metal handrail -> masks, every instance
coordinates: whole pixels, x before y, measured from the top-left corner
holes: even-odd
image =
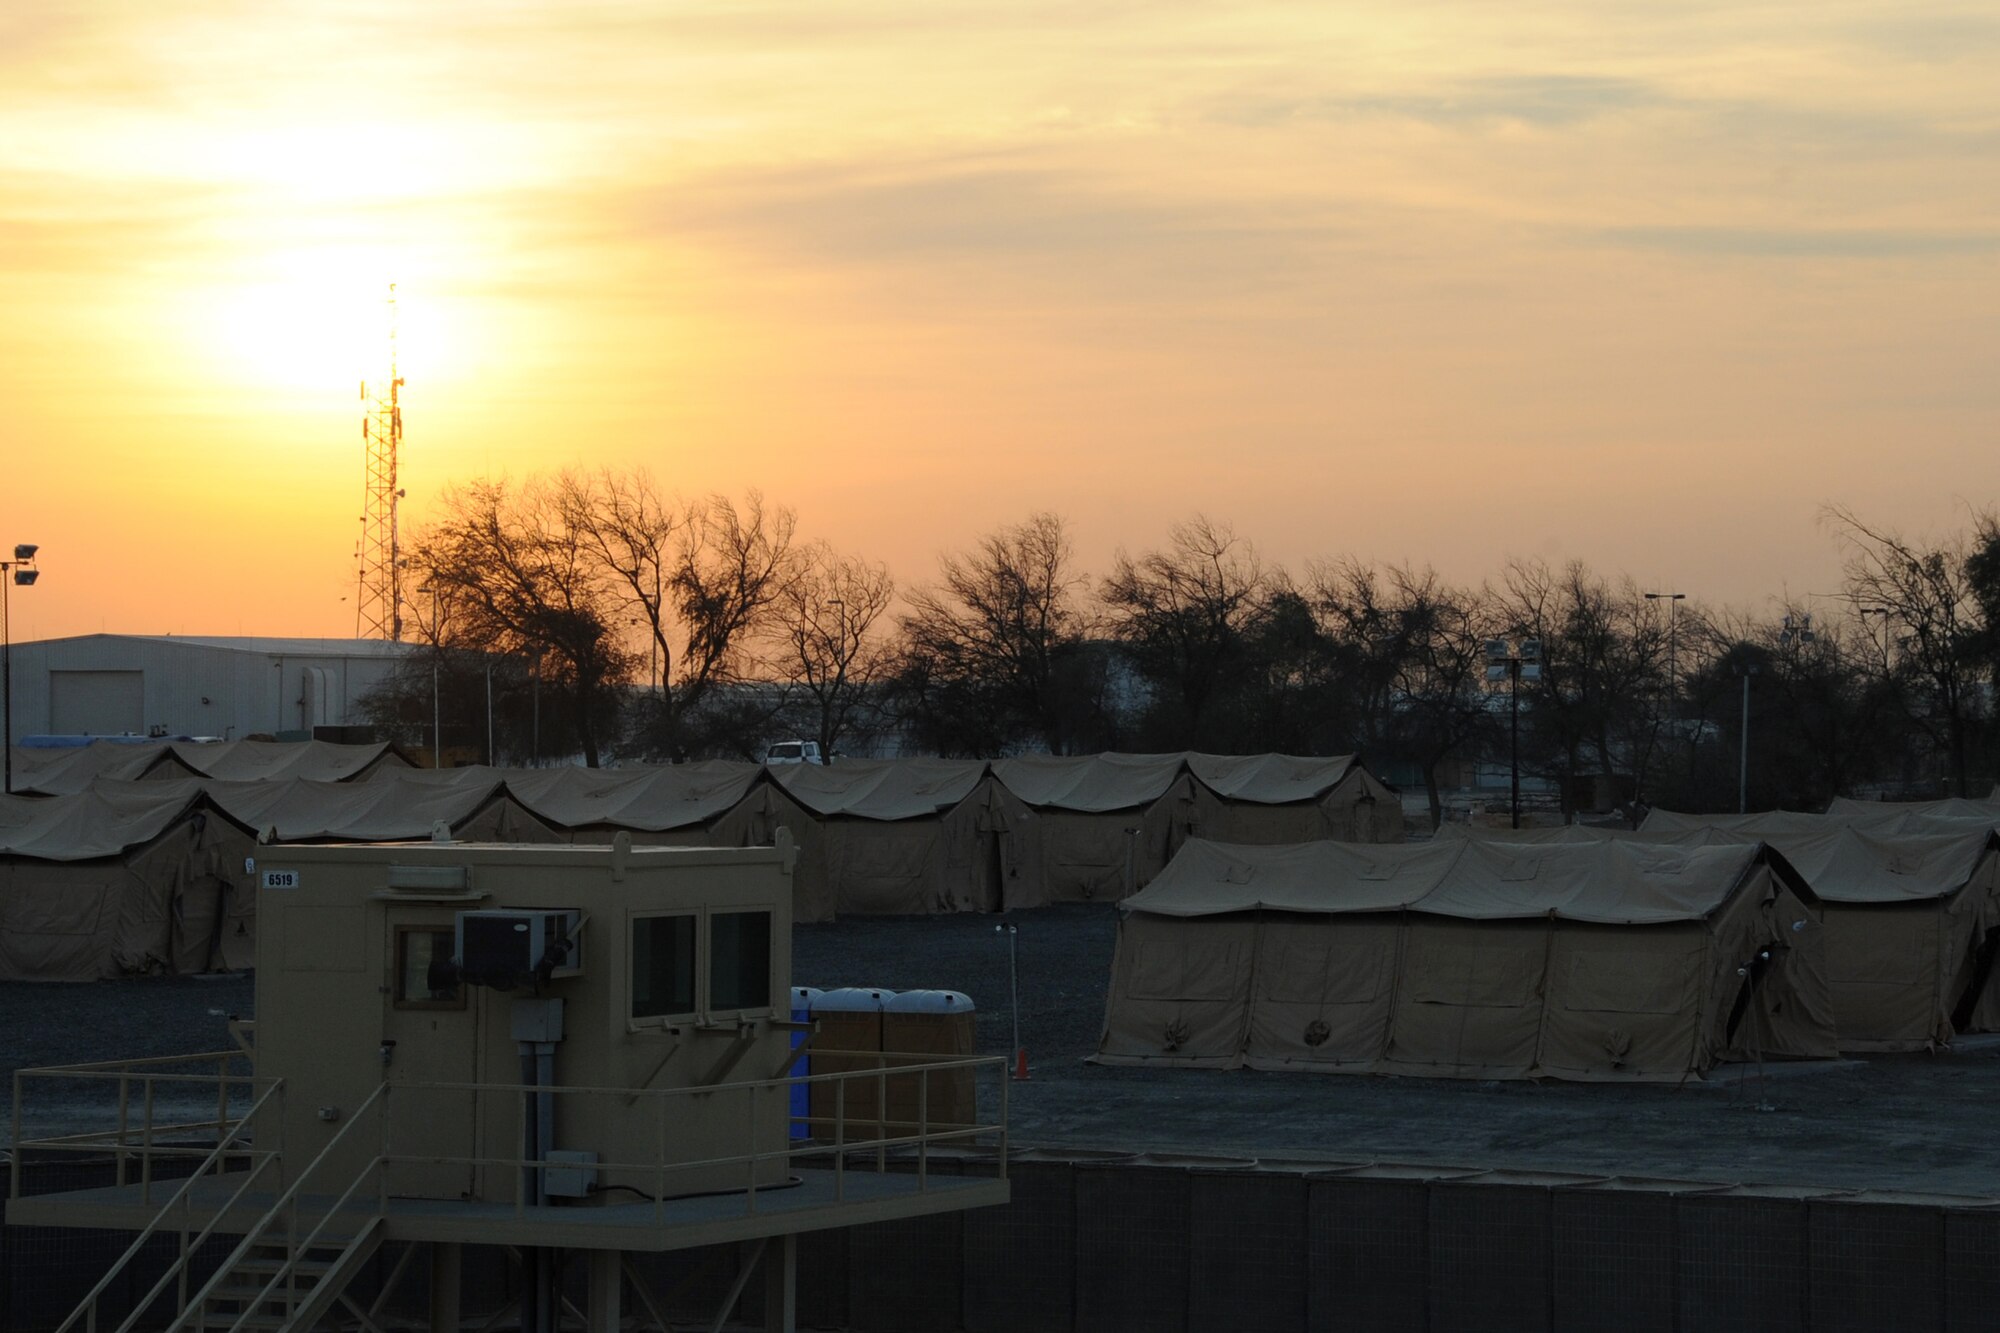
[[[189,1175],[152,1220],[84,1297],[75,1311],[59,1326],[56,1333],[68,1333],[80,1319],[95,1333],[97,1301],[161,1227],[178,1204],[183,1208],[180,1256],[119,1325],[119,1333],[126,1333],[171,1281],[182,1272],[196,1249],[215,1231],[214,1219],[190,1243],[187,1239],[186,1201],[196,1183],[231,1151],[231,1136],[219,1134],[217,1143],[194,1172]],[[280,1093],[282,1081],[275,1081],[245,1113],[239,1125],[257,1114],[268,1100]],[[248,1172],[244,1181],[215,1217],[220,1218],[268,1163],[269,1159]],[[17,1162],[21,1150],[16,1144]]]
[[[708,1096],[734,1091],[755,1095],[805,1083],[835,1086],[835,1114],[831,1117],[783,1112],[781,1121],[833,1126],[833,1142],[786,1143],[785,1147],[669,1162],[662,1141],[654,1161],[596,1161],[595,1171],[631,1173],[655,1181],[655,1204],[665,1202],[671,1177],[739,1166],[747,1167],[746,1211],[755,1211],[757,1193],[770,1187],[757,1181],[757,1167],[766,1162],[832,1156],[838,1197],[844,1198],[846,1158],[861,1150],[877,1158],[876,1170],[885,1170],[890,1151],[915,1148],[920,1190],[929,1190],[928,1153],[932,1146],[994,1137],[1002,1179],[1005,1175],[1007,1089],[1001,1088],[1002,1119],[955,1119],[934,1127],[930,1120],[930,1078],[952,1070],[1006,1069],[1005,1056],[934,1056],[923,1053],[889,1053],[894,1057],[922,1063],[686,1087],[644,1089],[639,1095],[652,1098]],[[445,1081],[407,1081],[392,1086],[412,1093],[459,1092],[497,1096],[548,1093],[564,1099],[599,1097],[633,1100],[634,1090],[629,1087]],[[548,1162],[517,1156],[392,1153],[385,1150],[381,1158],[385,1189],[397,1165],[501,1170],[511,1174],[547,1168]],[[845,1086],[858,1079],[876,1085],[877,1109],[863,1121],[874,1133],[863,1140],[848,1139]],[[890,1079],[917,1081],[917,1120],[887,1116],[883,1094]],[[518,1216],[528,1205],[517,1188],[513,1204]]]
[[[188,1328],[190,1314],[199,1319],[199,1311],[238,1263],[248,1256],[282,1218],[290,1222],[286,1229],[288,1262],[268,1281],[255,1300],[248,1303],[246,1309],[253,1310],[270,1299],[272,1291],[279,1281],[293,1282],[293,1261],[301,1251],[296,1242],[297,1204],[306,1183],[364,1119],[366,1112],[387,1096],[389,1084],[381,1083],[369,1094],[343,1126],[293,1178],[264,1215],[244,1234],[243,1240],[187,1304],[167,1332]],[[330,1221],[344,1207],[370,1171],[381,1168],[381,1157],[372,1157],[307,1238],[306,1247],[311,1248]],[[379,1220],[379,1211],[361,1222],[364,1230],[369,1220]]]

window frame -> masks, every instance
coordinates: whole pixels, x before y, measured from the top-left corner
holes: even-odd
[[[662,908],[658,909],[632,909],[627,914],[624,965],[625,992],[624,1007],[628,1031],[640,1031],[674,1027],[699,1018],[702,995],[702,942],[705,932],[700,908]],[[638,997],[638,979],[636,973],[636,946],[638,937],[638,923],[663,918],[687,918],[693,920],[692,952],[693,974],[690,980],[689,992],[694,1008],[637,1016],[631,1010]]]
[[[771,903],[674,908],[633,908],[626,913],[626,941],[623,960],[625,993],[623,1005],[627,1032],[653,1032],[691,1024],[698,1025],[774,1016],[780,1009],[775,994],[778,942],[778,912]],[[693,1009],[636,1017],[631,1010],[638,990],[634,962],[638,922],[663,917],[694,917],[694,946]],[[761,1004],[720,1009],[710,1007],[714,949],[712,919],[715,915],[757,914],[766,917],[765,974],[768,993]]]
[[[454,926],[417,923],[398,923],[393,926],[390,963],[391,976],[390,987],[391,1008],[400,1011],[464,1011],[468,1004],[467,986],[462,980],[456,981],[452,998],[445,999],[405,997],[404,986],[407,974],[408,940],[420,934],[445,936],[445,958],[452,955]]]

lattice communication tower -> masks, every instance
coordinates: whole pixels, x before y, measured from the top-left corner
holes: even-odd
[[[395,284],[390,285],[388,298],[389,352],[387,380],[377,382],[377,391],[371,395],[369,383],[363,380],[359,393],[365,406],[362,424],[365,465],[364,503],[358,558],[357,636],[399,641],[403,635],[397,512],[403,492],[398,485],[398,462],[403,429],[399,397],[404,382],[397,364],[397,314]]]

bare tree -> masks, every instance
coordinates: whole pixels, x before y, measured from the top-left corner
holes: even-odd
[[[860,710],[869,705],[874,688],[889,671],[891,652],[871,631],[894,597],[894,584],[885,567],[840,556],[824,543],[815,543],[801,552],[799,573],[782,588],[776,612],[784,645],[777,658],[786,678],[812,701],[817,717],[817,738],[822,756],[831,763],[839,740],[850,731]]]
[[[636,729],[643,749],[652,754],[682,759],[704,742],[695,720],[715,705],[717,687],[742,682],[760,665],[759,642],[776,628],[776,609],[801,565],[795,548],[796,516],[789,508],[767,506],[761,493],[751,490],[740,506],[721,495],[682,504],[663,497],[645,473],[617,474],[606,471],[592,475],[566,474],[556,483],[564,517],[599,580],[647,640],[650,693],[643,697]],[[775,711],[775,699],[760,710]]]
[[[571,695],[576,739],[588,765],[596,766],[619,707],[616,687],[629,677],[632,661],[617,635],[614,606],[591,550],[568,519],[559,488],[534,481],[513,492],[505,481],[488,481],[448,490],[440,500],[443,516],[419,537],[410,563],[422,586],[435,597],[438,641],[449,646],[539,659],[546,677]]]
[[[1629,578],[1614,588],[1576,561],[1557,571],[1538,561],[1515,561],[1508,565],[1503,576],[1502,617],[1511,631],[1540,640],[1541,650],[1539,677],[1525,690],[1533,733],[1544,749],[1543,767],[1559,781],[1561,808],[1566,817],[1575,807],[1579,777],[1636,778],[1656,736],[1667,642],[1665,625]]]
[[[1969,739],[1981,707],[1976,685],[1982,664],[1979,650],[1982,621],[1976,590],[1967,572],[1968,551],[1963,536],[1933,546],[1913,542],[1892,531],[1868,525],[1843,506],[1830,506],[1822,514],[1847,550],[1846,595],[1857,608],[1880,608],[1896,623],[1901,666],[1920,684],[1912,717],[1941,750],[1948,768],[1951,794],[1967,795]]]
[[[1109,611],[1109,626],[1141,674],[1166,693],[1165,724],[1158,729],[1159,743],[1170,747],[1214,743],[1212,705],[1246,680],[1252,630],[1273,585],[1250,544],[1238,538],[1230,527],[1199,515],[1170,529],[1169,547],[1132,559],[1121,550],[1099,594]]]
[[[906,717],[938,749],[992,755],[1020,735],[1034,735],[1053,752],[1062,752],[1071,729],[1067,712],[1087,621],[1078,596],[1087,581],[1073,570],[1069,535],[1060,517],[1045,511],[981,539],[974,551],[941,557],[941,585],[919,588],[908,596],[909,611],[901,618],[902,645],[896,683]]]

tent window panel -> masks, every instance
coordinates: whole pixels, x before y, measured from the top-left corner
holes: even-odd
[[[1384,990],[1387,971],[1383,949],[1363,945],[1298,941],[1285,943],[1276,950],[1276,974],[1270,985],[1269,998],[1280,1003],[1324,1004],[1368,1003],[1378,998]]]
[[[10,935],[93,937],[100,933],[108,892],[104,884],[68,887],[58,890],[25,887],[17,881],[0,894],[0,932]]]
[[[1842,983],[1907,985],[1915,978],[1929,975],[1937,922],[1933,913],[1897,911],[1829,913],[1824,938],[1824,957],[1829,980]]]
[[[1574,1011],[1649,1014],[1676,1014],[1691,1006],[1691,989],[1688,984],[1691,958],[1686,954],[1662,956],[1656,953],[1618,949],[1589,949],[1571,954],[1561,1000],[1564,1009]]]
[[[771,1008],[771,913],[763,911],[713,912],[710,919],[709,1009],[714,1012]]]
[[[1240,987],[1239,944],[1187,946],[1178,942],[1152,941],[1137,945],[1130,990],[1132,998],[1140,1000],[1223,1000],[1235,995]]]
[[[635,917],[630,922],[630,1018],[637,1019],[693,1015],[695,1008],[696,918],[692,913]]]
[[[1510,948],[1432,944],[1413,948],[1410,972],[1410,994],[1414,1003],[1490,1007],[1522,1007],[1536,1002],[1543,971],[1541,954]]]

